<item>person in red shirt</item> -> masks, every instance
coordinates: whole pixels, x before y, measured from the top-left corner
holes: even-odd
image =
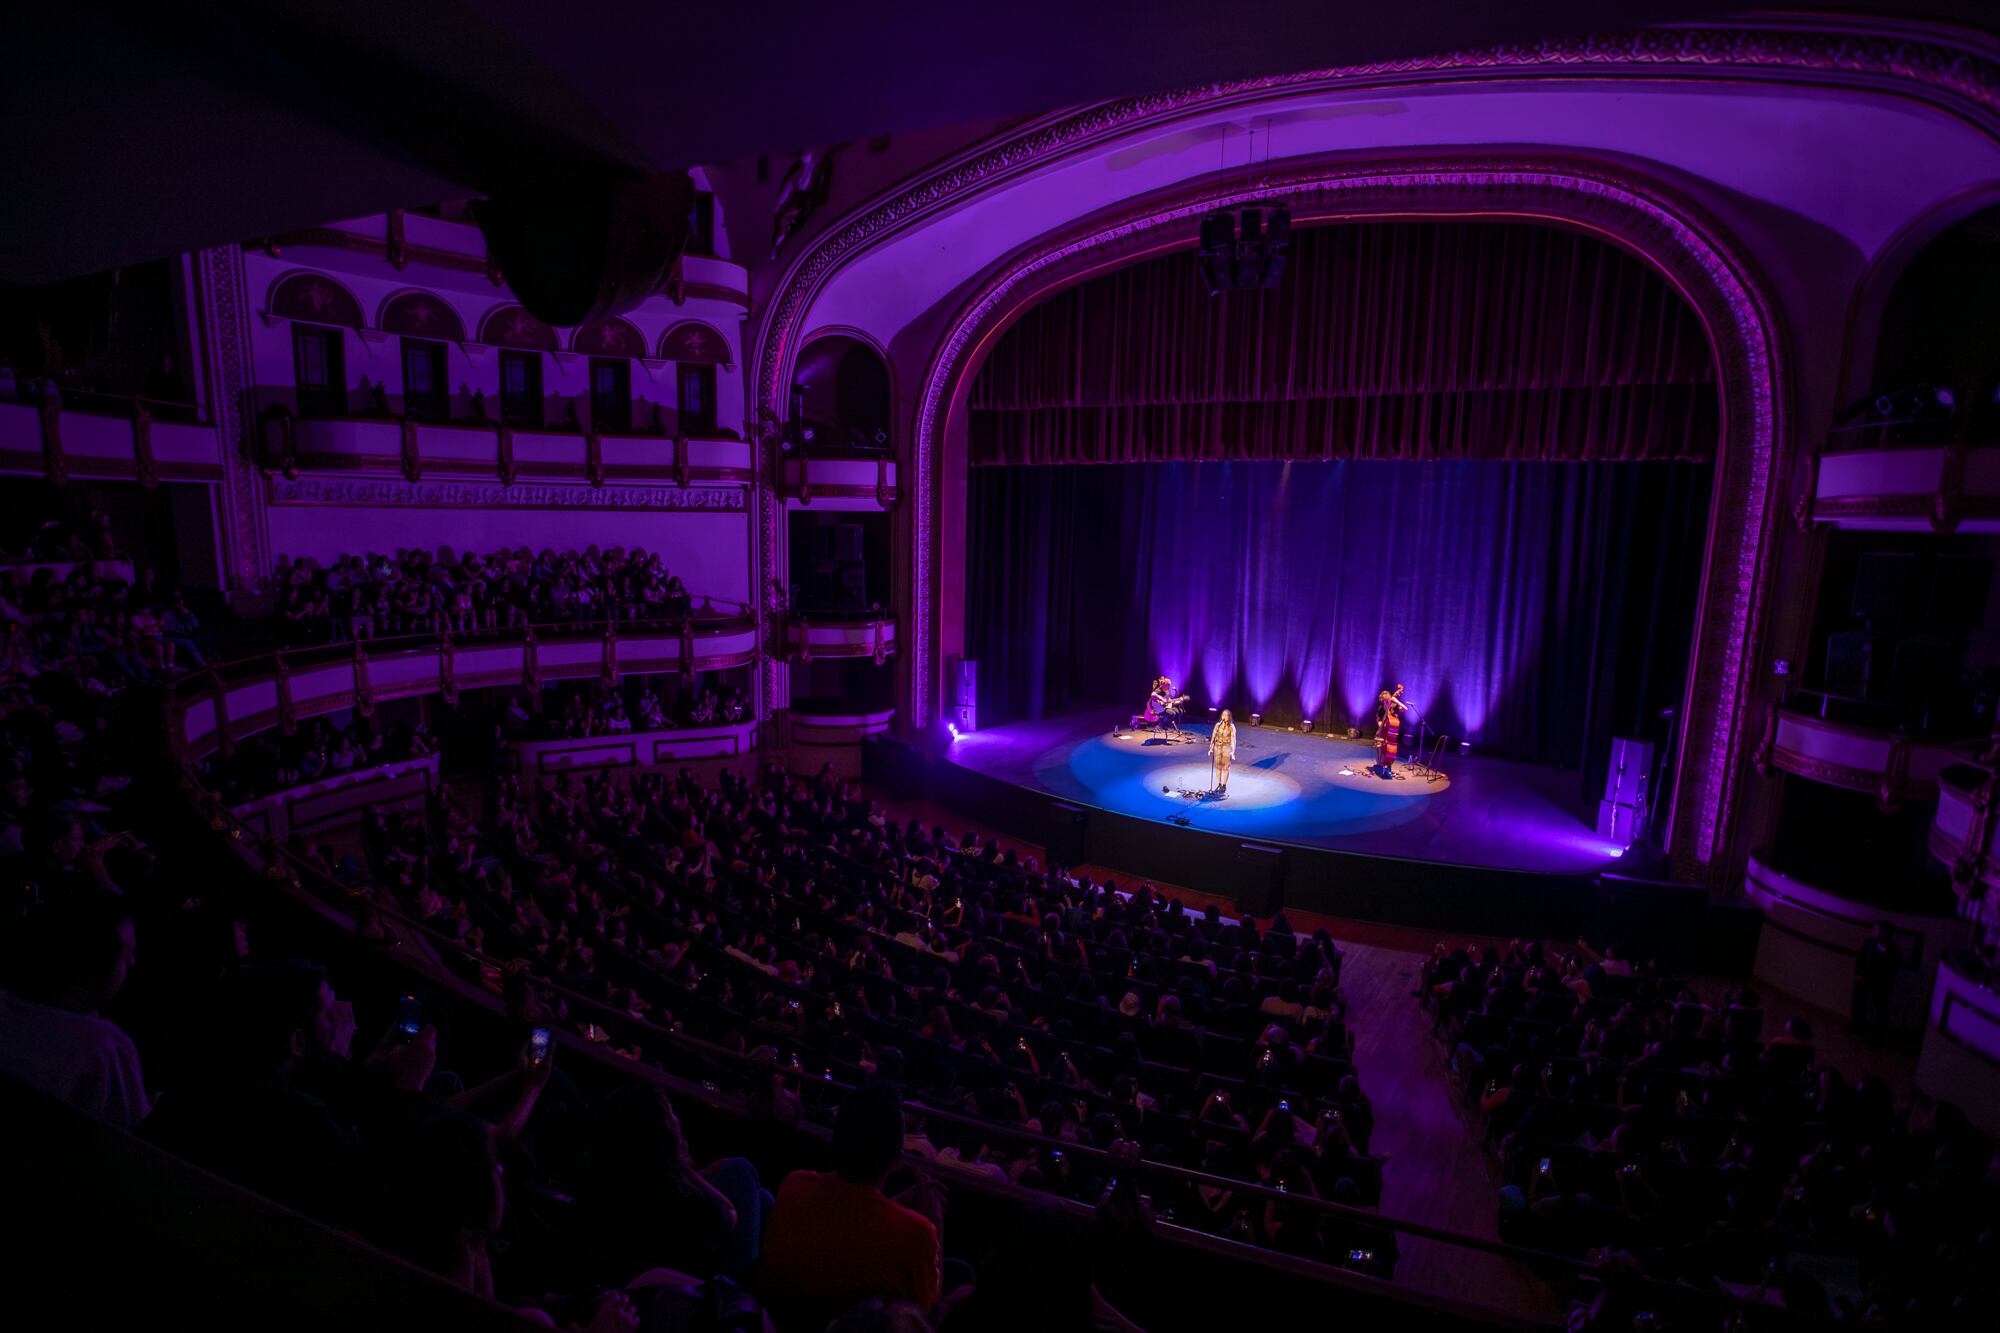
[[[903,1159],[904,1127],[900,1098],[892,1086],[877,1083],[854,1090],[839,1108],[833,1138],[835,1172],[795,1171],[781,1184],[766,1232],[761,1267],[760,1292],[774,1311],[822,1324],[864,1300],[909,1301],[929,1314],[940,1295],[942,1197],[935,1184],[922,1177],[907,1197],[916,1209],[884,1196],[882,1185]]]

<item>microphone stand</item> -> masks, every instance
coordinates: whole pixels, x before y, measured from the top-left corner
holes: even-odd
[[[1409,767],[1419,775],[1428,778],[1430,770],[1424,758],[1425,741],[1428,731],[1426,716],[1407,704],[1403,707],[1405,714],[1418,722],[1419,728],[1417,743],[1414,748],[1415,760]]]

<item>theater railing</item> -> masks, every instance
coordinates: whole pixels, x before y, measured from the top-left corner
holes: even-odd
[[[311,717],[352,709],[366,716],[385,700],[431,694],[453,702],[461,690],[506,687],[536,690],[549,681],[597,679],[609,685],[627,675],[685,674],[743,666],[758,660],[756,624],[746,614],[699,614],[671,621],[613,621],[595,627],[559,626],[473,631],[460,635],[418,635],[364,640],[266,654],[224,663],[179,679],[169,694],[179,741],[197,758],[219,745],[272,727],[291,728]]]
[[[1827,449],[1807,459],[1810,483],[1801,497],[1797,517],[1802,531],[1818,525],[1869,531],[1964,532],[2000,532],[2000,448],[1929,444]]]
[[[43,388],[36,396],[15,401],[0,400],[0,473],[39,476],[56,483],[76,478],[136,481],[149,489],[163,482],[216,482],[224,477],[215,426],[202,420],[197,406],[145,398]]]
[[[899,498],[897,462],[888,451],[845,454],[817,452],[783,457],[778,468],[778,491],[783,497],[805,508],[817,504],[838,508],[854,508],[855,502],[885,510],[893,507]]]
[[[1916,1087],[1937,1100],[1955,1102],[1986,1134],[2000,1133],[2000,989],[1954,959],[1947,959],[1937,970],[1930,999],[1929,1014],[1915,1075]]]
[[[1759,772],[1782,771],[1808,780],[1872,795],[1883,810],[1893,810],[1908,802],[1934,800],[1938,794],[1938,775],[1948,766],[1976,754],[1981,745],[1967,737],[1909,734],[1902,719],[1881,708],[1818,691],[1794,690],[1769,712],[1755,759]]]
[[[297,416],[275,407],[259,418],[258,464],[280,481],[295,482],[302,473],[326,473],[346,480],[465,481],[544,483],[747,487],[755,477],[756,451],[752,441],[683,434],[660,414],[652,424],[601,430],[519,425],[493,418],[436,421],[397,413]]]
[[[897,650],[897,623],[892,612],[879,608],[849,611],[791,611],[785,621],[786,656],[797,661],[866,658],[881,666]]]

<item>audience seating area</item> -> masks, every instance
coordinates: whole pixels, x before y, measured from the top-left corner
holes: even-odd
[[[262,1196],[368,1240],[475,1295],[582,1330],[714,1328],[717,1314],[817,1329],[865,1293],[898,1295],[951,1328],[1102,1325],[1138,1310],[1140,1326],[1191,1327],[1154,1286],[1107,1277],[1108,1258],[1151,1243],[1150,1265],[1226,1263],[1296,1300],[1316,1282],[1389,1283],[1411,1242],[1487,1249],[1546,1278],[1578,1328],[1781,1328],[1823,1316],[1942,1328],[1967,1326],[1991,1280],[1992,1147],[1951,1107],[1896,1108],[1885,1084],[1824,1068],[1802,1027],[1768,1034],[1753,991],[1711,993],[1613,949],[1438,947],[1418,987],[1501,1175],[1498,1244],[1379,1215],[1384,1175],[1331,935],[1195,909],[1147,884],[1073,874],[982,838],[887,814],[863,789],[825,773],[565,775],[539,788],[465,755],[422,810],[373,809],[354,830],[261,845],[226,816],[227,805],[295,783],[437,750],[427,727],[334,719],[253,736],[210,757],[192,791],[206,822],[176,812],[132,741],[160,725],[156,686],[214,651],[198,621],[184,622],[170,656],[83,636],[103,608],[145,604],[153,579],[111,584],[82,570],[18,596],[3,734],[10,749],[0,840],[14,894],[0,949],[1,1070]],[[856,1286],[835,1242],[798,1220],[850,1189],[874,1199],[891,1176],[912,1182],[869,1243],[885,1253],[914,1245],[923,1280],[871,1272]],[[1095,1218],[1091,1259],[1027,1305],[990,1267],[1026,1211],[1056,1230]],[[571,686],[544,726],[607,727],[624,692]],[[189,860],[226,879],[231,845],[264,870],[255,895],[190,878]],[[731,1145],[704,1162],[691,1151],[676,1105]],[[334,972],[296,958],[348,949],[369,961]],[[403,557],[404,574],[465,565]],[[119,998],[138,946],[140,993]]]
[[[581,550],[530,552],[529,548],[457,555],[449,548],[345,555],[326,566],[312,560],[281,560],[271,582],[287,643],[312,644],[411,633],[465,632],[529,626],[680,618],[694,610],[694,597],[657,554],[615,547],[601,552],[594,546]]]
[[[1992,1307],[1995,1201],[1994,1146],[1952,1105],[1897,1106],[1889,1086],[1877,1076],[1850,1077],[1819,1060],[1810,1024],[1797,1017],[1768,1033],[1758,995],[1746,985],[1703,990],[1646,959],[1514,940],[1506,949],[1440,945],[1424,969],[1421,993],[1503,1172],[1501,1234],[1521,1244],[1583,1256],[1601,1268],[1642,1273],[1780,1308],[1804,1319],[1931,1328],[1968,1327]],[[1588,1310],[1593,1326],[1638,1327],[1642,1302]]]

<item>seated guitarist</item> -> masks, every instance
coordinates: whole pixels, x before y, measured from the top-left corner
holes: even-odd
[[[1158,726],[1163,724],[1172,731],[1178,733],[1178,714],[1186,696],[1175,697],[1171,679],[1163,675],[1154,680],[1142,718],[1149,725]]]

